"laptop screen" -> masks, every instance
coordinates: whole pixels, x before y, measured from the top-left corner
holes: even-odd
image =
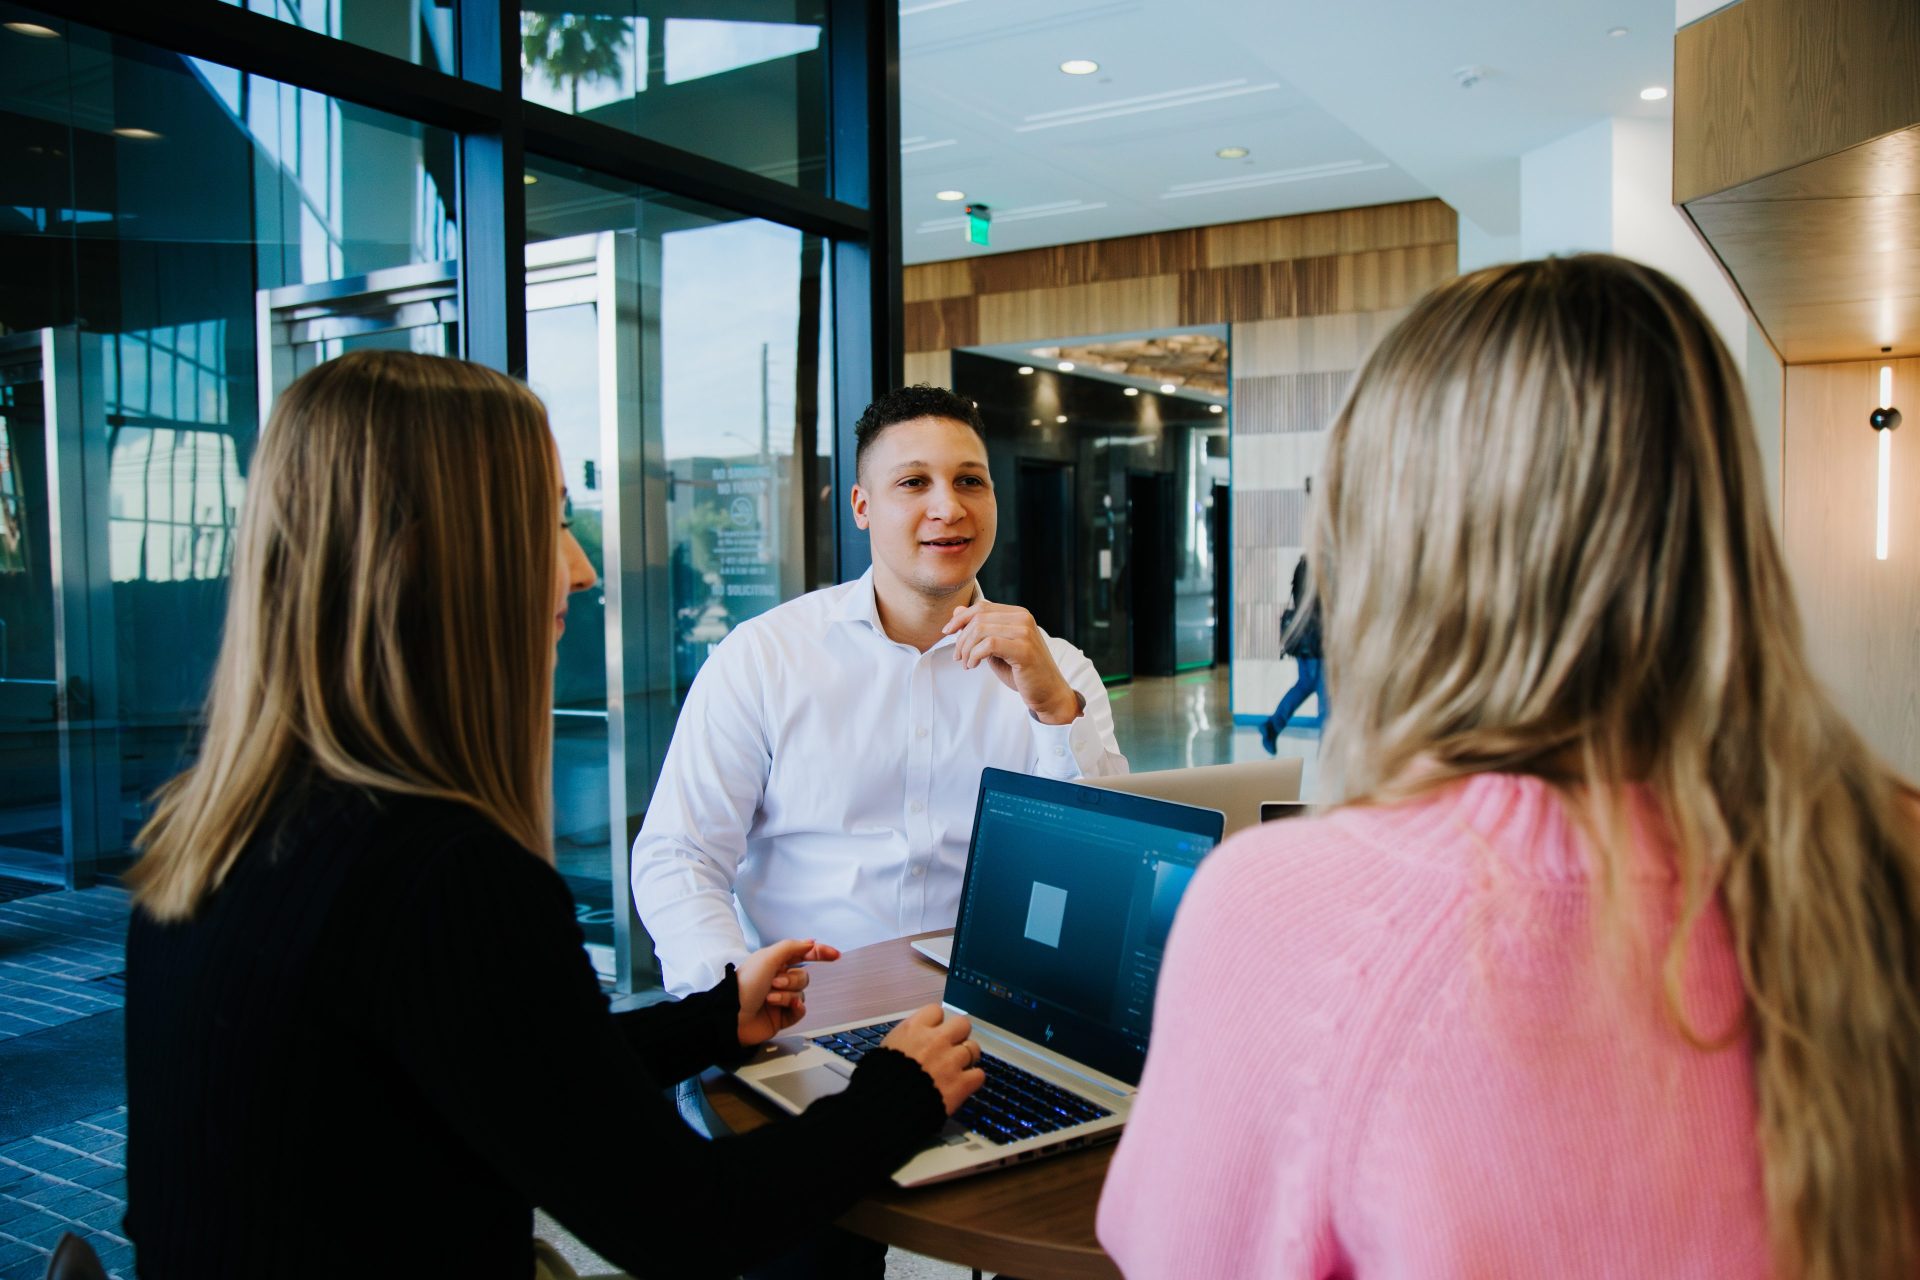
[[[947,1003],[1129,1083],[1138,1083],[1144,1061],[1160,964],[1176,907],[1201,860],[1219,841],[1224,820],[1217,811],[989,768],[983,778],[945,993]]]

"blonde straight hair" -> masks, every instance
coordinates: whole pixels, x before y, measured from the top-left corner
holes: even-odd
[[[1625,784],[1646,784],[1672,824],[1682,919],[1663,956],[1668,1010],[1703,1052],[1712,1049],[1686,1020],[1679,994],[1688,935],[1717,898],[1730,925],[1745,985],[1773,1253],[1779,1274],[1834,1280],[1905,1280],[1916,1273],[1915,1206],[1920,1153],[1920,850],[1912,789],[1876,758],[1835,709],[1807,664],[1798,616],[1764,501],[1764,478],[1737,369],[1694,302],[1662,273],[1615,257],[1588,255],[1489,268],[1450,282],[1422,301],[1364,364],[1330,433],[1309,551],[1325,622],[1332,708],[1322,756],[1351,803],[1388,802],[1488,770],[1538,775],[1562,789],[1591,841],[1604,912],[1617,927],[1625,864]]]
[[[143,855],[128,876],[138,905],[158,920],[185,920],[220,883],[288,789],[314,778],[468,805],[532,851],[551,859],[549,828],[554,596],[562,497],[544,406],[526,387],[490,369],[456,360],[387,350],[341,356],[302,375],[279,397],[255,455],[232,574],[225,626],[196,762],[165,787],[137,843]]]

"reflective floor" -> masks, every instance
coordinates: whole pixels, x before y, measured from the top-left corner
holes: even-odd
[[[1264,757],[1257,728],[1232,723],[1229,669],[1219,667],[1171,677],[1144,677],[1109,688],[1117,737],[1134,773],[1255,760]],[[1290,729],[1279,738],[1277,755],[1304,758],[1302,799],[1317,800],[1319,731],[1315,729]]]

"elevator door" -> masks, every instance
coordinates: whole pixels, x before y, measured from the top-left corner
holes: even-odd
[[[1050,635],[1077,643],[1078,567],[1074,533],[1074,469],[1071,464],[1023,458],[1018,463],[1016,479],[1017,516],[1015,529],[1018,561],[1018,603],[1032,614],[1039,626]]]
[[[1137,675],[1173,675],[1176,663],[1175,626],[1175,582],[1178,570],[1175,554],[1177,539],[1174,475],[1161,472],[1130,472],[1128,479],[1129,578],[1132,602],[1133,672]]]

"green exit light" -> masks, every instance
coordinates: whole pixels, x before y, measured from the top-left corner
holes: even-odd
[[[983,247],[989,245],[990,221],[991,216],[989,207],[983,204],[971,204],[966,207],[966,237],[969,243]]]

